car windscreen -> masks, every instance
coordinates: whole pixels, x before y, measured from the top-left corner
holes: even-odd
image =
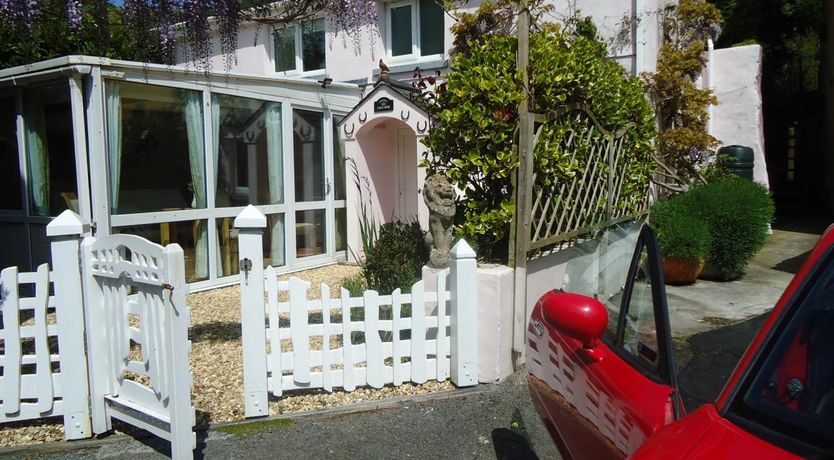
[[[762,348],[747,380],[738,393],[730,410],[731,418],[773,443],[802,455],[818,455],[820,451],[830,453],[834,447],[834,254],[830,249],[797,292],[771,336]]]

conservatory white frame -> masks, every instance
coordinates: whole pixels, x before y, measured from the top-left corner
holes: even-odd
[[[323,254],[300,257],[296,254],[296,232],[284,230],[285,263],[279,270],[287,272],[326,264],[346,259],[346,250],[336,251],[336,209],[346,207],[346,199],[335,200],[333,118],[348,113],[359,100],[360,92],[356,85],[334,83],[323,89],[316,81],[235,74],[207,74],[196,70],[86,56],[68,56],[21,67],[0,71],[0,88],[34,86],[50,81],[69,80],[79,205],[79,213],[93,223],[95,235],[108,235],[117,227],[172,222],[206,220],[208,232],[208,279],[191,283],[191,288],[196,290],[234,283],[238,275],[218,276],[218,244],[217,219],[235,217],[245,206],[215,208],[216,176],[212,159],[213,139],[211,94],[215,93],[280,103],[282,112],[284,203],[256,206],[265,214],[284,214],[284,229],[296,228],[296,211],[324,210],[326,247]],[[110,213],[104,80],[110,80],[202,91],[206,198],[206,208],[124,214]],[[323,200],[296,203],[292,122],[294,108],[322,113],[322,136],[325,189]],[[49,217],[29,216],[28,188],[25,184],[27,175],[22,112],[18,109],[17,126],[18,154],[24,211],[0,211],[0,223],[11,222],[29,224],[49,221]],[[16,96],[19,107],[21,99],[19,90]]]

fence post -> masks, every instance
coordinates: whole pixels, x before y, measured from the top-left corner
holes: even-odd
[[[450,267],[449,280],[450,302],[450,366],[451,380],[456,386],[461,387],[477,385],[478,381],[477,319],[476,315],[477,301],[476,278],[476,255],[473,249],[462,238],[453,247],[450,252]]]
[[[85,343],[84,313],[80,269],[80,240],[82,234],[89,232],[89,223],[82,221],[81,216],[67,209],[46,226],[46,235],[52,238],[51,251],[56,309],[57,334],[60,357],[60,373],[62,381],[65,435],[66,439],[80,439],[92,436],[90,418],[88,376]]]
[[[234,219],[234,226],[239,229],[239,257],[241,304],[241,321],[243,356],[245,417],[269,416],[268,403],[268,395],[265,314],[264,297],[263,230],[266,226],[266,217],[262,212],[250,204]],[[281,369],[272,371],[280,380]]]

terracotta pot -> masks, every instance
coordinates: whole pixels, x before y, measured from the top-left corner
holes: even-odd
[[[688,285],[694,283],[703,270],[705,262],[703,258],[696,261],[689,259],[672,258],[674,259],[663,259],[663,267],[664,279],[667,284],[674,285]]]

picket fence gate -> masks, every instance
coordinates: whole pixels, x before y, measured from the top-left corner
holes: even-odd
[[[47,236],[51,237],[52,270],[44,263],[34,272],[21,274],[15,266],[0,271],[0,340],[0,364],[4,372],[0,379],[0,423],[63,415],[66,439],[82,439],[111,430],[111,418],[117,418],[170,440],[172,458],[191,458],[196,443],[188,355],[191,347],[186,335],[190,316],[185,300],[186,292],[183,253],[178,245],[160,246],[136,236],[126,235],[81,238],[90,229],[77,214],[67,210],[47,224]]]
[[[398,289],[389,295],[381,295],[374,291],[365,291],[362,297],[352,297],[343,287],[338,298],[331,298],[331,289],[322,283],[320,299],[308,300],[309,283],[296,278],[285,281],[277,281],[277,271],[272,267],[263,268],[262,232],[266,224],[266,217],[253,206],[248,206],[234,221],[239,230],[242,342],[243,348],[245,417],[269,416],[268,393],[278,397],[288,390],[321,388],[329,392],[338,386],[348,392],[365,385],[380,388],[387,384],[400,385],[405,382],[424,383],[432,378],[442,382],[449,378],[459,387],[477,385],[476,263],[474,252],[463,239],[452,248],[450,269],[437,273],[437,292],[425,292],[423,281],[417,282],[407,295]],[[390,311],[389,318],[380,318],[381,306]],[[402,317],[403,306],[410,306],[410,317]],[[355,343],[354,333],[363,333],[361,343]],[[311,350],[311,337],[322,343]],[[426,314],[427,306],[436,308],[436,313]],[[342,343],[331,348],[331,338]],[[351,313],[359,313],[360,319],[354,320]],[[311,322],[310,315],[322,318]]]

